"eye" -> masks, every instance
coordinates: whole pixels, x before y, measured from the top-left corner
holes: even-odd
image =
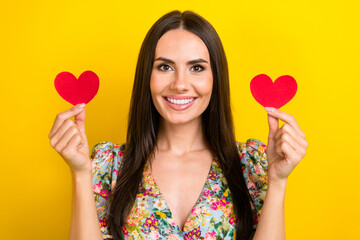
[[[200,72],[204,70],[205,68],[203,66],[199,65],[193,65],[195,66],[191,67],[192,70],[196,72]]]
[[[156,68],[159,69],[161,71],[168,71],[172,69],[169,65],[165,64],[161,64]]]

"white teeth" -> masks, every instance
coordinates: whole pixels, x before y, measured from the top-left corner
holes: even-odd
[[[182,105],[187,104],[193,101],[195,98],[185,99],[178,100],[170,98],[166,98],[168,101],[174,104],[178,105]]]

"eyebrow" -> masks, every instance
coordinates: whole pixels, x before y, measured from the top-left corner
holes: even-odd
[[[205,60],[200,58],[199,59],[195,59],[187,62],[187,66],[188,65],[199,63],[209,63]],[[168,63],[175,64],[175,62],[167,58],[161,57],[156,58],[154,61],[163,61]]]

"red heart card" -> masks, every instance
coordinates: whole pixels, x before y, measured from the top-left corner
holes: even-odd
[[[252,94],[256,101],[260,103],[263,107],[273,107],[278,109],[290,101],[295,95],[297,91],[297,82],[292,76],[286,75],[281,76],[273,82],[271,78],[265,74],[259,74],[253,78],[250,84],[250,89]]]
[[[94,72],[90,71],[85,71],[80,75],[78,79],[70,72],[62,72],[57,75],[55,79],[55,87],[60,96],[65,100],[71,104],[76,105],[80,103],[84,103],[86,104],[92,100],[98,92],[99,86],[99,78]]]

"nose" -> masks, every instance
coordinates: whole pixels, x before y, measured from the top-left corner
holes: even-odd
[[[170,89],[179,92],[185,92],[189,90],[190,86],[189,80],[189,76],[187,76],[185,71],[177,71],[176,74],[174,74],[173,80],[170,86]]]

